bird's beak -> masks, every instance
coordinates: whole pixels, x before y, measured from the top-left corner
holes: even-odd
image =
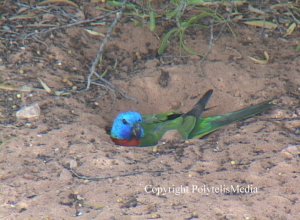
[[[142,127],[140,123],[136,123],[133,127],[133,131],[132,132],[134,137],[138,138],[138,140],[141,136],[142,134]]]

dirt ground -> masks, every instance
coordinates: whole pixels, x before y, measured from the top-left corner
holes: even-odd
[[[237,38],[226,32],[216,41],[206,59],[202,60],[200,56],[179,56],[178,44],[174,40],[166,55],[159,58],[156,54],[159,44],[157,36],[145,28],[123,21],[117,27],[108,45],[104,58],[104,65],[108,72],[105,78],[136,101],[124,98],[108,89],[93,85],[88,91],[84,91],[89,68],[96,55],[102,37],[90,35],[83,27],[74,27],[55,32],[53,36],[44,38],[44,42],[33,41],[28,45],[1,45],[0,82],[18,87],[25,86],[40,89],[31,91],[1,90],[0,99],[0,219],[249,219],[298,219],[300,211],[299,165],[300,157],[300,57],[295,49],[300,31],[292,37],[283,39],[271,34],[262,36],[261,30],[240,25],[236,30]],[[144,113],[156,113],[171,110],[187,111],[208,89],[215,89],[209,106],[213,107],[206,115],[222,114],[274,98],[277,104],[273,109],[261,115],[226,127],[200,140],[194,140],[157,147],[139,148],[115,146],[106,131],[117,114],[122,111],[135,110]],[[203,54],[208,53],[209,32],[196,30],[186,38],[188,45]],[[42,113],[36,120],[17,120],[15,114],[21,107],[38,102]],[[254,63],[248,56],[262,59],[264,50],[270,55],[270,63],[263,65]],[[51,95],[42,88],[38,77],[54,91],[68,91],[67,95]],[[78,174],[90,177],[98,177],[97,181],[79,178],[72,174],[70,168]],[[94,27],[96,31],[105,33],[105,27]]]

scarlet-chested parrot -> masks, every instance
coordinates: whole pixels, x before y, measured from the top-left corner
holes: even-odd
[[[166,132],[176,130],[181,136],[183,140],[196,138],[200,138],[222,127],[234,122],[242,120],[263,112],[273,106],[272,101],[268,101],[237,111],[218,116],[206,117],[201,117],[202,113],[206,110],[205,106],[211,97],[213,90],[208,90],[192,109],[186,113],[182,114],[172,112],[149,115],[143,115],[138,112],[124,112],[119,114],[114,121],[111,130],[111,138],[117,145],[126,146],[136,146],[143,147],[156,145],[161,139]]]

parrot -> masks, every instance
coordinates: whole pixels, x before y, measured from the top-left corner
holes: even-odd
[[[184,113],[172,112],[174,111],[157,114],[148,114],[142,115],[141,113],[134,111],[123,112],[119,113],[113,122],[110,132],[111,139],[116,145],[132,147],[145,147],[157,145],[166,132],[176,130],[181,136],[182,140],[201,138],[229,124],[246,119],[270,109],[274,105],[271,100],[267,101],[233,112],[221,115],[206,117],[202,117],[202,113],[208,110],[206,106],[213,93],[212,88],[203,95],[190,111]]]

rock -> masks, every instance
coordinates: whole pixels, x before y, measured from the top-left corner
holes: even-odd
[[[300,120],[291,120],[293,121],[288,121],[284,123],[284,126],[288,129],[292,131],[298,128],[300,128]]]
[[[72,179],[73,178],[71,173],[65,169],[63,170],[62,171],[59,176],[59,180],[63,182],[70,182]]]
[[[291,159],[300,155],[300,145],[290,145],[288,146],[281,151],[282,156],[287,159]]]
[[[20,213],[21,212],[26,211],[27,210],[29,206],[27,202],[22,202],[24,201],[20,202],[19,202],[17,206],[17,207]]]
[[[77,161],[72,159],[69,161],[69,167],[72,169],[76,168],[78,165]]]
[[[18,119],[34,119],[39,118],[40,114],[40,108],[38,104],[39,103],[34,103],[34,104],[27,106],[23,107],[19,110],[16,113],[17,120]]]
[[[120,207],[123,208],[127,208],[136,207],[138,204],[138,202],[136,198],[134,197],[128,197],[130,198],[126,198],[126,200],[124,200],[120,203],[122,203]]]

